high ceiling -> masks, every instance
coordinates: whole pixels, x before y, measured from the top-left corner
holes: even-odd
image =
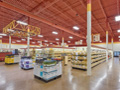
[[[66,38],[65,39],[65,42],[70,41],[72,42],[69,44],[73,44],[75,41],[82,40],[84,41],[82,42],[86,42],[85,37],[86,39],[87,31],[87,12],[86,8],[87,8],[86,0],[0,0],[3,2],[0,2],[0,32],[2,32],[3,27],[4,27],[8,24],[13,20],[18,20],[26,22],[30,24],[38,27],[41,28],[41,33],[44,37],[41,38],[36,36],[37,37],[31,37],[34,38],[30,41],[33,42],[33,41],[37,43],[35,44],[40,44],[36,42],[38,41],[39,40],[47,40],[50,42],[56,43],[57,42],[61,42],[62,37]],[[92,0],[92,34],[96,34],[100,33],[101,39],[104,43],[105,42],[106,34],[107,29],[109,33],[109,41],[111,41],[111,37],[114,37],[114,41],[119,41],[118,37],[120,34],[120,33],[117,32],[118,29],[120,29],[120,22],[116,22],[114,17],[120,14],[120,0]],[[44,21],[38,20],[36,19],[31,17],[30,20],[30,22],[28,22],[28,16],[21,14],[20,11],[13,11],[11,8],[3,7],[2,4],[6,4],[6,6],[8,5],[13,6],[24,11],[28,13],[30,12],[30,14],[38,17],[42,19]],[[73,28],[73,26],[78,26],[80,29],[77,31],[76,32]],[[8,36],[7,36],[3,38],[3,42],[8,42]],[[13,41],[20,40],[20,38],[15,37],[11,37]],[[53,36],[52,31],[54,31],[58,32],[58,35],[54,35]],[[55,38],[59,38],[61,40],[57,41],[55,40]],[[69,36],[72,36],[73,38],[74,39],[70,39]],[[26,43],[26,41],[23,41],[19,43]],[[52,26],[50,25],[51,23],[52,25]]]

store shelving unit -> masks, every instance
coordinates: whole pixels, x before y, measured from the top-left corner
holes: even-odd
[[[79,47],[78,50],[72,53],[73,57],[72,55],[72,62],[71,60],[72,66],[72,68],[75,68],[83,70],[87,70],[87,49],[84,45],[84,47]],[[92,47],[91,60],[91,66],[92,68],[96,66],[105,61],[106,61],[106,50],[102,48],[102,49],[97,47],[96,49],[96,47]]]

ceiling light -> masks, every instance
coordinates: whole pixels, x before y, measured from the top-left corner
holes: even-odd
[[[1,39],[3,37],[1,36],[0,36]]]
[[[26,39],[21,39],[22,41],[26,41]]]
[[[49,43],[52,44],[54,43]]]
[[[75,30],[79,30],[79,27],[75,26],[73,26],[74,31]]]
[[[34,44],[35,44],[35,42],[31,42]]]
[[[41,43],[41,41],[38,41],[38,43]]]
[[[58,34],[58,32],[53,31],[52,33],[54,34]]]
[[[115,17],[115,21],[120,21],[120,15],[119,15]]]
[[[0,35],[5,36],[7,36],[7,34],[1,33],[0,34]]]
[[[14,41],[12,41],[12,43],[17,43]]]
[[[44,42],[48,42],[46,39]]]
[[[17,40],[17,42],[22,42],[19,40]]]
[[[71,36],[68,37],[71,39],[73,39],[73,37]]]
[[[120,32],[120,28],[119,30],[116,31],[119,32]]]
[[[120,38],[120,36],[117,37]]]
[[[59,40],[57,37],[56,40]]]
[[[38,35],[38,37],[43,37],[43,35]]]
[[[29,25],[25,22],[21,21],[17,21],[18,24],[27,25]]]
[[[69,44],[71,41],[68,41]]]

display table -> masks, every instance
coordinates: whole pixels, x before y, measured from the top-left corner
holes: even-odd
[[[22,69],[27,69],[25,70],[29,69],[32,69],[34,67],[33,62],[31,57],[25,56],[23,58],[22,56],[19,64]]]
[[[55,79],[61,76],[62,74],[62,64],[60,60],[49,60],[37,59],[34,67],[34,76],[46,82],[50,81],[51,80]]]
[[[11,55],[6,55],[5,58],[5,64],[12,64],[19,63],[20,59],[20,55],[9,54]]]

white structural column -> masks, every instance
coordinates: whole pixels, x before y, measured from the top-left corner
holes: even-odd
[[[113,37],[111,40],[112,48],[112,53],[113,51],[114,53],[113,44]],[[112,59],[113,57],[113,53],[112,54]]]
[[[11,51],[11,35],[9,35],[9,51]]]
[[[108,62],[108,31],[106,31],[106,62]]]
[[[62,47],[64,47],[64,37],[62,37]]]
[[[40,43],[40,47],[42,47],[42,40]]]
[[[30,36],[29,29],[28,27],[28,31],[27,44],[27,56],[30,56],[29,48],[30,46]]]
[[[91,76],[91,0],[87,0],[87,75],[90,76]]]

